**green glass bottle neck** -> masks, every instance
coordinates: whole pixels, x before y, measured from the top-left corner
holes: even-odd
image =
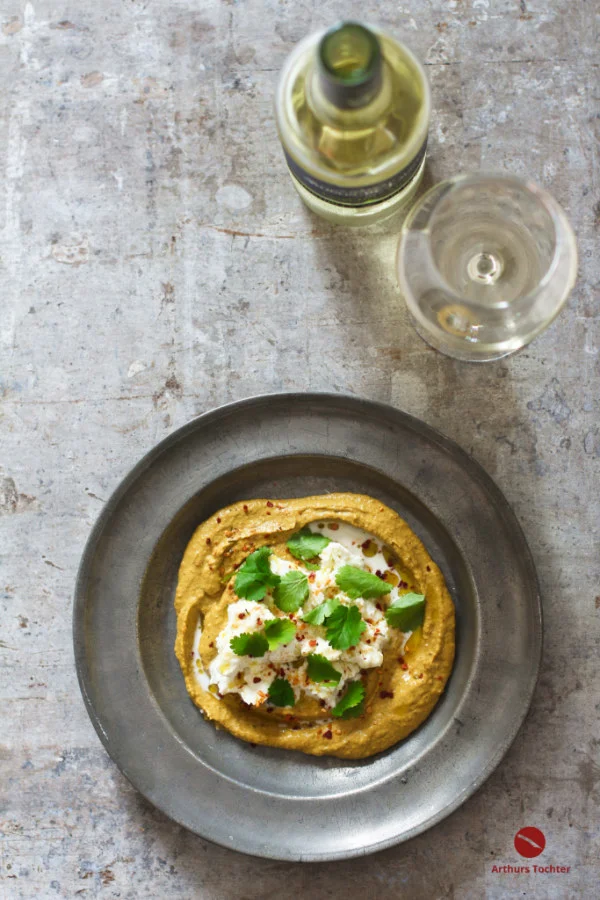
[[[318,50],[318,65],[319,85],[323,94],[329,102],[340,109],[357,109],[370,103],[381,88],[383,62],[380,44],[374,33],[358,23],[344,22],[328,31],[321,39]]]

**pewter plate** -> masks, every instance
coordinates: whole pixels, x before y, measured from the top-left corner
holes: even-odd
[[[88,540],[77,579],[74,613],[74,644],[79,681],[88,712],[107,751],[134,786],[168,816],[202,837],[245,853],[274,859],[309,861],[340,859],[371,853],[415,836],[441,820],[467,799],[493,771],[515,737],[530,704],[540,664],[542,629],[537,579],[525,538],[503,495],[477,463],[451,441],[419,421],[391,407],[350,396],[323,394],[276,394],[244,400],[201,415],[165,439],[142,459],[111,496]],[[179,562],[195,527],[216,510],[242,498],[303,496],[333,491],[364,492],[381,499],[407,520],[443,571],[457,611],[457,651],[454,669],[445,692],[430,718],[412,735],[385,753],[356,762],[251,746],[207,723],[188,697],[173,649],[176,628],[173,600]]]

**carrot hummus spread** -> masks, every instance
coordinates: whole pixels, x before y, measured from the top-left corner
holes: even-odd
[[[175,649],[191,699],[215,725],[246,741],[319,755],[361,759],[389,748],[417,728],[430,715],[450,675],[454,657],[455,611],[441,572],[411,528],[391,509],[367,495],[340,493],[296,499],[251,499],[220,510],[197,528],[184,554],[176,590],[177,636]]]

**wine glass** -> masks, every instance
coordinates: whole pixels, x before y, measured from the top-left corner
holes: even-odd
[[[455,177],[434,186],[410,212],[404,224],[398,250],[397,265],[399,282],[416,330],[425,341],[444,354],[466,361],[489,361],[501,358],[522,348],[551,323],[563,306],[575,282],[577,269],[577,251],[574,233],[562,209],[553,197],[530,181],[499,173],[481,173]]]

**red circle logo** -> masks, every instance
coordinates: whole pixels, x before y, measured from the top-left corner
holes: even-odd
[[[541,854],[545,848],[546,842],[545,837],[541,830],[535,827],[528,826],[520,829],[515,836],[514,841],[515,848],[522,857],[529,858],[534,858]]]

